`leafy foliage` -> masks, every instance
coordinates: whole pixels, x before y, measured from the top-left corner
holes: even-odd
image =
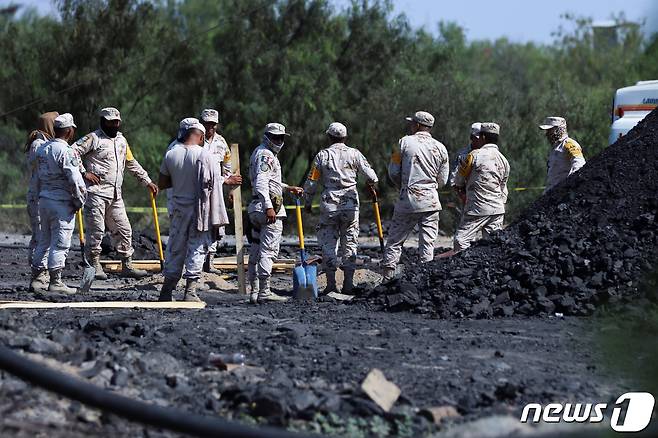
[[[25,185],[12,184],[22,172],[22,157],[14,158],[40,113],[51,110],[74,113],[81,135],[96,128],[98,108],[115,105],[123,112],[125,133],[137,157],[155,179],[161,157],[181,118],[198,114],[203,107],[218,107],[226,139],[240,144],[243,164],[259,141],[264,124],[280,120],[293,133],[281,155],[286,181],[300,185],[315,153],[327,144],[323,131],[332,120],[344,121],[350,130],[350,143],[362,150],[383,177],[391,149],[405,129],[403,117],[418,109],[430,110],[438,119],[433,133],[453,154],[467,143],[470,123],[492,119],[501,125],[501,149],[512,165],[510,187],[534,187],[543,185],[548,145],[536,126],[545,115],[562,115],[568,119],[571,134],[583,145],[587,157],[607,146],[610,104],[614,89],[658,76],[658,38],[645,43],[637,27],[624,28],[618,44],[599,48],[588,20],[567,16],[552,46],[513,43],[505,39],[468,42],[458,24],[439,23],[436,35],[412,29],[404,16],[393,16],[390,1],[355,0],[340,12],[327,0],[197,0],[148,2],[135,0],[58,0],[59,18],[28,13],[17,17],[0,17],[0,53],[4,53],[0,79],[6,85],[0,98],[0,155],[8,157],[0,168],[3,202],[21,202]],[[541,192],[513,192],[510,202],[511,216]],[[127,204],[146,205],[146,194],[128,177]],[[389,202],[396,196],[392,190],[382,187]]]

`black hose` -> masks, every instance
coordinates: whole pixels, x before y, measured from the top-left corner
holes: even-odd
[[[215,417],[202,416],[169,408],[161,407],[138,401],[104,390],[21,356],[5,346],[0,345],[0,367],[10,373],[40,387],[102,410],[110,412],[130,420],[150,425],[155,427],[203,437],[218,437],[222,436],[240,438],[300,438],[302,435],[271,428],[255,428],[242,425]]]

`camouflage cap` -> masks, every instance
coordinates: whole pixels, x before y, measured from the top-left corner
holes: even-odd
[[[326,131],[326,134],[336,138],[343,138],[347,137],[347,130],[346,126],[341,123],[337,122],[332,122],[329,126]]]
[[[191,129],[197,129],[201,131],[205,135],[206,131],[204,126],[200,122],[197,118],[186,118],[180,121],[179,128],[179,134],[183,134]],[[178,135],[181,136],[183,135]]]
[[[284,135],[288,136],[291,134],[286,133],[286,129],[285,126],[279,123],[268,123],[265,128],[264,132],[265,134],[280,135]]]
[[[475,136],[479,136],[481,132],[481,125],[483,125],[479,122],[476,122],[471,125],[471,135]]]
[[[566,121],[563,117],[551,116],[545,118],[542,124],[539,125],[539,128],[543,130],[547,130],[551,129],[555,127],[562,127],[562,126],[566,127]]]
[[[415,122],[428,127],[433,127],[435,119],[430,113],[423,111],[418,111],[412,116],[404,118],[409,122]]]
[[[72,114],[68,113],[65,113],[58,116],[54,119],[54,128],[58,129],[62,129],[71,127],[76,128]]]
[[[487,133],[499,135],[500,131],[500,127],[498,124],[491,122],[482,122],[481,125],[480,132],[483,133]]]
[[[121,121],[121,118],[119,110],[113,107],[107,107],[100,110],[100,117],[101,117],[107,120],[117,120]]]
[[[219,114],[217,110],[213,109],[205,109],[201,112],[200,119],[203,122],[208,122],[219,123]]]

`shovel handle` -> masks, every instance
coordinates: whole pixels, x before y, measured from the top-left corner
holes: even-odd
[[[162,243],[160,231],[159,221],[155,196],[153,192],[149,191],[150,194],[152,211],[156,237],[158,248],[158,253],[161,266],[162,267],[164,260],[164,256]]]
[[[85,238],[84,227],[83,222],[82,209],[78,209],[76,213],[77,222],[78,226],[79,234],[79,239],[81,247],[84,247],[85,242]]]
[[[384,244],[383,229],[381,221],[380,211],[379,204],[376,198],[373,204],[378,235],[381,250],[384,252]]]
[[[300,250],[305,251],[304,239],[304,235],[302,218],[301,209],[301,204],[299,199],[297,196],[296,201],[296,217],[297,225],[299,240],[299,244]]]
[[[296,196],[295,200],[296,208],[296,217],[298,233],[299,240],[300,256],[301,261],[302,265],[306,265],[306,257],[304,239],[303,223],[302,219],[301,206],[300,198]]]

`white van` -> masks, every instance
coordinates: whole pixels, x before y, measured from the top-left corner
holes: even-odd
[[[625,87],[617,90],[613,101],[612,116],[612,122],[609,140],[609,144],[612,144],[629,131],[647,115],[658,106],[658,80],[649,80],[647,81],[640,81],[633,86]]]

